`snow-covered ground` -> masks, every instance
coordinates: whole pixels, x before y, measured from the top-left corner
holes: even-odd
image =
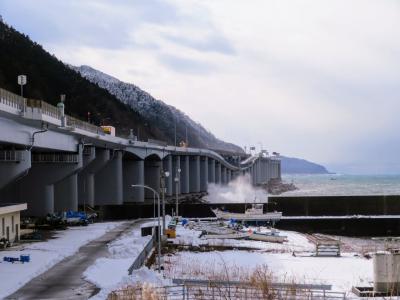
[[[93,240],[98,238],[111,230],[122,224],[124,222],[109,222],[105,223],[97,223],[84,227],[72,227],[62,231],[56,231],[54,238],[44,242],[27,244],[14,250],[0,251],[0,299],[14,292],[31,280],[33,278],[41,274],[65,258],[77,252],[80,247]],[[29,254],[31,261],[23,264],[3,262],[3,257],[7,256],[18,257],[22,254]]]
[[[100,258],[96,260],[95,264],[88,268],[84,274],[85,279],[94,284],[101,289],[100,292],[90,299],[106,299],[108,294],[112,291],[127,285],[133,285],[145,282],[161,285],[171,283],[165,281],[159,274],[145,267],[142,268],[133,272],[132,275],[128,275],[128,270],[131,265],[151,238],[151,236],[142,237],[141,234],[140,226],[137,226],[130,231],[108,245],[109,255],[106,257]],[[143,226],[152,224],[151,222],[140,225]]]
[[[372,261],[364,258],[350,249],[340,257],[314,257],[315,245],[309,241],[305,234],[289,231],[280,231],[280,235],[287,236],[288,241],[282,244],[246,240],[216,239],[207,240],[199,237],[201,230],[192,230],[187,227],[177,226],[177,238],[173,240],[175,244],[194,246],[200,246],[204,245],[217,246],[244,247],[254,249],[250,251],[242,250],[215,251],[209,252],[196,252],[182,251],[166,257],[165,262],[166,276],[173,278],[201,278],[206,279],[223,272],[226,267],[233,277],[242,278],[252,273],[257,266],[266,266],[273,275],[277,281],[285,281],[301,283],[331,284],[333,290],[348,292],[352,286],[360,284],[366,287],[372,280],[372,274],[373,270]],[[367,244],[374,241],[368,240],[363,240]]]
[[[268,250],[274,252],[307,252],[315,250],[315,245],[309,242],[305,235],[291,231],[280,231],[280,235],[287,236],[288,241],[282,244],[272,243],[268,243],[260,241],[246,240],[222,239],[206,239],[200,238],[201,232],[200,230],[192,230],[187,227],[179,226],[177,228],[177,235],[176,239],[170,239],[171,242],[175,244],[191,246],[200,246],[204,245],[215,246],[238,247]],[[256,228],[248,228],[253,230]]]
[[[372,278],[372,272],[373,270],[372,261],[349,253],[344,254],[340,257],[305,257],[293,256],[289,253],[267,253],[259,251],[239,251],[232,250],[228,251],[197,252],[179,252],[174,255],[165,258],[166,266],[166,274],[168,277],[183,278],[198,278],[207,279],[210,274],[217,274],[226,268],[231,280],[249,274],[258,266],[266,265],[276,279],[280,281],[302,283],[331,284],[334,291],[340,291],[349,292],[352,286],[360,284],[363,286],[368,285]]]

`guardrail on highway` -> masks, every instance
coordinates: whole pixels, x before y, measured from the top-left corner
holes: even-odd
[[[8,106],[18,109],[23,109],[25,105],[25,99],[22,97],[16,94],[10,92],[1,88],[0,89],[0,103],[2,103]]]
[[[33,108],[39,109],[41,113],[49,116],[56,119],[61,119],[60,114],[58,108],[46,102],[41,100],[31,99],[26,99],[26,105],[25,110],[30,109],[28,108],[35,109]]]
[[[151,238],[146,245],[139,255],[137,257],[128,270],[128,274],[131,275],[134,269],[135,270],[136,270],[143,266],[143,265],[154,246],[155,242],[155,235],[153,234]]]
[[[67,116],[67,126],[69,126],[75,128],[80,129],[97,134],[101,135],[105,135],[104,131],[99,127],[93,124],[80,120],[70,116]]]

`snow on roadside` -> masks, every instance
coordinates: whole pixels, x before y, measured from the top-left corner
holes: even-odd
[[[133,272],[132,275],[128,275],[128,269],[151,238],[151,236],[142,237],[140,227],[143,227],[143,224],[136,227],[128,233],[123,235],[118,239],[108,244],[109,256],[97,259],[95,263],[84,272],[85,279],[94,284],[102,290],[90,299],[106,299],[108,294],[114,290],[129,285],[146,282],[156,284],[160,284],[164,283],[163,278],[153,271],[145,267],[142,268]]]
[[[0,299],[16,291],[32,279],[43,273],[65,258],[74,254],[82,246],[95,239],[99,238],[107,232],[124,223],[122,222],[109,222],[105,223],[99,223],[91,224],[85,227],[72,227],[62,231],[56,231],[54,238],[47,241],[28,244],[22,247],[22,250],[9,250],[0,252]],[[29,263],[19,264],[21,263],[11,263],[3,262],[3,257],[7,256],[18,257],[22,254],[29,254],[31,259]]]

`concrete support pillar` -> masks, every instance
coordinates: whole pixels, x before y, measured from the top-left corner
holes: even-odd
[[[230,170],[227,170],[227,183],[228,183],[232,181],[232,170],[228,169]]]
[[[208,188],[208,178],[209,172],[208,168],[209,164],[208,161],[208,157],[202,157],[200,163],[200,191],[203,192],[207,192]]]
[[[173,192],[173,179],[174,179],[172,175],[173,175],[172,168],[172,155],[168,155],[164,160],[163,163],[163,167],[165,172],[169,172],[170,175],[169,176],[165,178],[166,190],[166,195],[168,196],[172,196]]]
[[[27,174],[28,171],[31,167],[31,155],[30,151],[26,150],[19,151],[9,151],[10,155],[15,156],[15,161],[0,161],[0,189],[4,188],[8,184]]]
[[[122,151],[114,151],[110,158],[108,162],[95,176],[95,205],[119,205],[123,204],[123,177],[122,158],[123,154]]]
[[[143,187],[132,187],[132,185],[145,185],[144,164],[144,160],[123,160],[123,202],[144,202],[145,192]]]
[[[266,181],[267,176],[266,173],[267,169],[266,167],[265,160],[263,159],[260,160],[261,170],[261,183],[267,182]]]
[[[257,176],[256,167],[254,163],[251,168],[250,167],[251,173],[252,184],[255,185],[257,184]]]
[[[225,185],[226,183],[227,185],[227,168],[225,166],[221,166],[221,184]]]
[[[215,160],[211,158],[209,159],[208,160],[208,182],[211,183],[215,183],[215,177],[216,171]]]
[[[160,184],[160,178],[162,166],[162,161],[160,160],[145,160],[144,165],[144,170],[145,185],[146,185],[152,188],[157,192],[160,193],[160,199],[161,201]],[[153,200],[154,195],[152,191],[151,191],[147,189],[145,191],[145,198],[147,199],[151,199]]]
[[[79,144],[77,153],[51,153],[31,154],[36,157],[32,161],[32,166],[27,175],[20,180],[7,187],[8,191],[9,200],[20,203],[24,202],[28,202],[28,210],[23,214],[31,216],[44,216],[49,213],[54,213],[54,208],[59,206],[58,202],[61,201],[66,205],[64,207],[76,208],[77,194],[76,174],[82,167],[82,148]],[[54,185],[58,183],[64,186],[64,194],[62,199],[59,192],[55,195]],[[61,182],[68,178],[65,182]]]
[[[196,155],[197,156],[191,156],[190,158],[190,162],[189,191],[191,193],[199,193],[200,191],[200,156]]]
[[[221,184],[222,176],[222,167],[220,163],[221,162],[216,161],[215,164],[215,183],[217,184]]]
[[[181,160],[180,156],[174,156],[173,158],[173,162],[172,177],[174,182],[173,187],[173,194],[176,195],[176,193],[181,194],[180,188],[181,170],[180,160]],[[176,178],[177,180],[174,179]]]
[[[189,180],[190,174],[189,169],[190,171],[189,162],[189,156],[181,156],[181,181],[180,179],[181,187],[181,191],[184,195],[185,194],[189,193],[190,184]]]
[[[82,170],[78,174],[78,203],[81,205],[85,205],[94,206],[95,202],[95,174],[105,167],[110,159],[110,150],[106,149],[91,147],[90,152],[87,148],[84,152],[83,159],[83,166]]]
[[[75,173],[70,176],[64,179],[58,183],[54,185],[54,192],[55,198],[54,207],[55,211],[65,211],[69,210],[76,211],[78,210],[78,175],[79,174]]]

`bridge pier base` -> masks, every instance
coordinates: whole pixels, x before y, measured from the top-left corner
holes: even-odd
[[[55,197],[54,206],[55,211],[64,211],[69,210],[78,211],[78,175],[75,173],[70,176],[64,179],[58,183],[54,185],[54,193]]]
[[[215,179],[216,169],[215,160],[211,158],[209,159],[208,160],[208,182],[211,183],[215,183]]]
[[[146,185],[152,188],[158,193],[160,193],[160,197],[161,199],[160,186],[160,176],[162,165],[162,161],[160,160],[146,160],[144,163],[144,170],[145,185]],[[153,199],[154,195],[152,191],[151,191],[147,189],[145,191],[145,198],[148,199]]]
[[[202,157],[200,163],[200,191],[203,192],[207,192],[208,188],[208,173],[209,175],[208,166],[208,157]]]
[[[200,156],[194,156],[190,157],[190,172],[189,181],[190,185],[189,192],[192,193],[199,193],[200,191]]]
[[[124,202],[144,202],[145,198],[145,192],[143,187],[132,187],[131,185],[145,185],[145,165],[143,160],[124,160],[123,165],[123,178]]]
[[[182,194],[186,194],[189,193],[190,189],[190,184],[189,180],[190,174],[189,160],[189,156],[185,155],[186,156],[181,156],[181,163],[180,161],[181,167],[181,176],[180,180],[181,186],[181,190]]]
[[[123,204],[123,186],[122,155],[122,151],[114,151],[113,155],[111,155],[111,159],[107,163],[95,176],[95,205],[116,205]]]
[[[90,152],[88,150],[83,157],[83,169],[78,174],[78,201],[80,205],[88,205],[93,207],[95,203],[95,174],[99,171],[106,165],[110,158],[110,150],[103,149],[91,147]]]
[[[20,180],[10,186],[8,190],[9,200],[20,203],[27,202],[29,208],[23,214],[31,216],[44,216],[49,213],[54,213],[56,206],[58,209],[58,200],[62,201],[68,198],[75,199],[76,202],[77,186],[72,183],[65,191],[65,198],[59,200],[59,194],[55,192],[55,185],[61,183],[70,177],[76,177],[76,173],[82,168],[82,148],[80,145],[78,153],[69,154],[61,153],[32,153],[32,166],[27,175]]]
[[[217,184],[221,184],[222,182],[222,168],[221,163],[216,161],[215,164],[216,168],[214,169],[216,169],[215,174],[215,183]]]

